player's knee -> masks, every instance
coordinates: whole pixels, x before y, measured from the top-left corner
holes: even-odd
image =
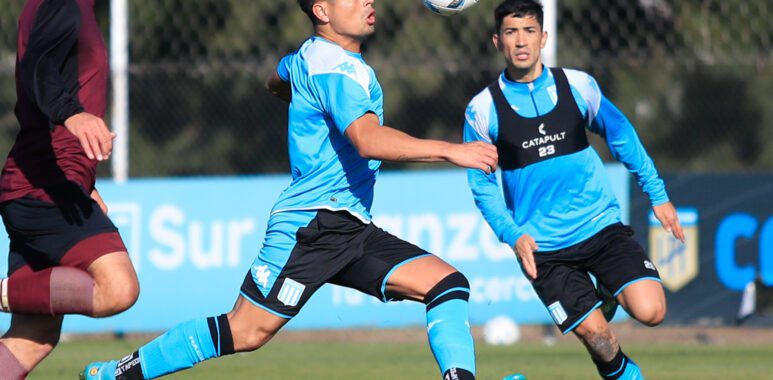
[[[640,322],[648,326],[653,327],[660,325],[664,321],[666,313],[666,307],[665,303],[656,302],[646,305],[641,305],[634,313],[634,318]]]
[[[454,272],[445,277],[436,284],[427,293],[424,298],[424,302],[427,306],[428,310],[451,299],[462,299],[465,301],[469,300],[470,286],[468,279],[461,272]]]
[[[593,319],[586,319],[576,327],[573,331],[576,335],[585,341],[594,341],[603,340],[604,337],[611,336],[611,332],[608,324],[605,320]]]
[[[138,298],[139,294],[139,285],[135,278],[128,277],[122,282],[112,282],[109,284],[97,284],[97,290],[98,294],[95,295],[94,316],[99,317],[111,316],[122,312],[134,305]]]
[[[234,343],[235,352],[247,352],[256,350],[260,348],[265,344],[272,339],[276,332],[259,326],[245,329],[234,330],[232,325],[232,332]]]

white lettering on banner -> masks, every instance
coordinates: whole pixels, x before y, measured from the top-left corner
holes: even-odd
[[[395,214],[376,217],[374,223],[395,235],[421,247],[427,251],[451,261],[477,261],[481,259],[481,253],[486,258],[492,261],[512,260],[514,256],[512,249],[498,240],[489,226],[483,220],[479,213],[471,212],[467,213],[455,213],[442,217],[438,214],[430,213],[415,215],[399,216]]]
[[[516,301],[525,302],[538,299],[530,283],[526,278],[513,276],[507,277],[475,277],[470,280],[471,290],[470,301],[474,303],[492,303]]]
[[[346,288],[338,286],[332,286],[332,302],[333,306],[358,306],[362,305],[365,299],[365,295],[357,290]],[[377,301],[374,297],[373,299]]]
[[[170,271],[183,266],[188,258],[194,268],[203,269],[229,267],[238,267],[245,264],[241,262],[242,239],[255,232],[255,222],[251,219],[246,219],[225,221],[221,220],[204,221],[196,220],[187,221],[185,213],[179,208],[173,205],[162,205],[154,210],[150,217],[149,224],[149,232],[154,245],[148,252],[149,262],[158,269]]]
[[[224,227],[222,222],[216,220],[211,223],[212,232],[209,252],[206,252],[203,241],[205,236],[202,223],[197,221],[192,221],[189,226],[188,245],[192,262],[195,267],[203,269],[215,267],[222,267],[223,259],[223,239]]]
[[[177,207],[170,205],[164,205],[155,210],[150,218],[149,229],[152,240],[168,247],[166,251],[154,248],[149,251],[149,260],[153,265],[162,270],[171,270],[176,268],[183,264],[185,257],[185,242],[182,236],[169,227],[169,225],[178,227],[183,224],[185,217],[182,211]]]
[[[253,220],[249,219],[243,219],[241,220],[233,220],[228,222],[227,266],[234,267],[241,265],[242,239],[254,233],[256,228]],[[252,252],[257,252],[261,247],[251,247],[254,251]]]
[[[421,246],[422,248],[439,256],[443,248],[444,237],[443,228],[443,223],[436,213],[431,213],[418,215],[412,215],[408,217],[408,235],[407,240],[415,244],[420,241],[425,241],[428,243]],[[426,234],[428,238],[425,240],[420,239]]]
[[[479,249],[473,245],[469,244],[472,236],[478,223],[478,218],[476,214],[470,213],[468,214],[453,214],[448,217],[448,225],[452,231],[450,243],[446,252],[448,260],[457,260],[461,261],[466,260],[477,260],[479,256]]]

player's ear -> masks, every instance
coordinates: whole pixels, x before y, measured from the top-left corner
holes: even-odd
[[[319,1],[314,3],[312,7],[312,11],[314,15],[321,23],[327,23],[331,20],[328,14],[328,5],[329,5],[327,1]]]
[[[548,33],[547,31],[543,31],[542,36],[541,45],[541,49],[544,49],[546,45],[548,37]]]
[[[499,40],[499,35],[498,33],[494,33],[492,36],[492,42],[494,46],[498,51],[502,49],[500,49]]]

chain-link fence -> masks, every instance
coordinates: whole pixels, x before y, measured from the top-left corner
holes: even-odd
[[[558,0],[558,63],[563,66],[586,70],[597,78],[606,95],[630,117],[661,170],[689,169],[702,170],[773,169],[773,26],[773,0]],[[292,0],[130,0],[131,92],[130,176],[150,176],[286,172],[286,107],[263,90],[263,80],[282,56],[296,48],[311,31],[308,21]],[[464,109],[469,99],[495,78],[504,64],[490,42],[496,0],[484,0],[466,14],[446,19],[424,10],[419,0],[386,0],[377,2],[379,23],[376,36],[366,44],[365,59],[375,68],[386,94],[386,123],[417,136],[460,141]],[[0,147],[6,153],[18,128],[11,109],[15,100],[13,73],[17,17],[23,0],[0,0]],[[108,25],[108,1],[98,1],[98,14],[104,28]]]

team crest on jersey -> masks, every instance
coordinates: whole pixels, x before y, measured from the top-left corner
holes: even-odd
[[[302,295],[305,289],[305,285],[302,284],[289,278],[285,278],[284,282],[276,298],[285,305],[291,307],[296,306],[301,298]]]
[[[699,275],[698,239],[698,215],[696,209],[679,209],[678,215],[685,237],[685,243],[680,242],[661,226],[660,222],[650,213],[649,249],[653,268],[645,265],[649,270],[657,267],[664,286],[674,293],[689,283]]]
[[[555,323],[559,325],[566,321],[568,317],[565,311],[560,302],[561,301],[557,301],[548,306],[548,310]]]

